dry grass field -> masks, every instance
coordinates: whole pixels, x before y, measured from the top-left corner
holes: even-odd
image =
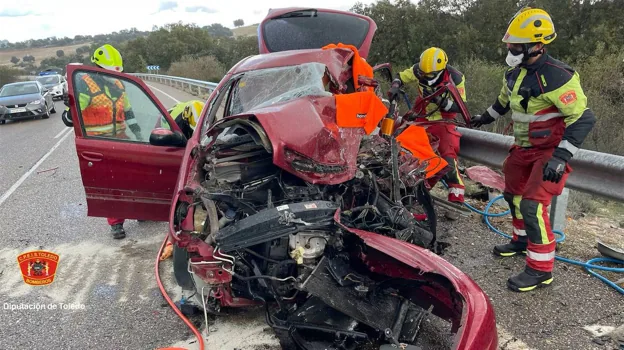
[[[231,29],[234,34],[234,37],[249,36],[257,36],[257,31],[258,25],[256,24],[254,25],[250,25]]]
[[[10,61],[13,55],[21,59],[25,56],[29,54],[35,57],[34,65],[38,66],[41,60],[50,57],[55,57],[56,53],[59,49],[64,51],[65,55],[75,54],[76,48],[86,45],[90,45],[90,43],[85,43],[81,44],[54,47],[38,48],[15,49],[7,50],[0,50],[0,65],[6,65],[11,66],[13,65]]]

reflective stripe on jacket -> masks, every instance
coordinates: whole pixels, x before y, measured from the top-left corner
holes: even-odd
[[[127,101],[124,88],[122,84],[119,80],[115,80],[115,86],[122,91],[120,97],[115,97],[108,86],[101,87],[88,75],[86,74],[81,77],[86,84],[88,89],[87,94],[81,92],[79,99],[82,111],[82,117],[85,128],[89,135],[111,134],[114,130],[119,131],[125,130],[126,125],[125,120],[125,112]]]
[[[496,118],[511,110],[514,127],[515,144],[522,147],[552,148],[559,147],[564,149],[574,155],[593,126],[595,119],[594,115],[587,106],[587,99],[581,86],[578,72],[564,63],[553,58],[547,54],[543,54],[535,63],[527,66],[509,68],[504,75],[502,89],[495,103],[487,111],[492,117]]]

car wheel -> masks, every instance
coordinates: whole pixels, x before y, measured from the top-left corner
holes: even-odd
[[[0,120],[0,125],[3,125],[7,122],[5,120]]]
[[[50,118],[50,112],[48,108],[48,106],[46,103],[45,108],[45,113],[42,117],[42,119],[46,119]]]
[[[52,113],[56,113],[55,105],[54,104],[50,112]]]
[[[193,290],[195,287],[192,276],[188,271],[188,261],[190,258],[190,256],[186,249],[178,247],[174,242],[172,255],[174,276],[178,285],[186,290]]]

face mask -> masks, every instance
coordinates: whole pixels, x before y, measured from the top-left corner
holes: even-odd
[[[506,62],[509,66],[513,67],[517,66],[523,62],[524,57],[524,53],[518,54],[519,55],[514,55],[512,52],[508,51],[508,54],[506,58]]]

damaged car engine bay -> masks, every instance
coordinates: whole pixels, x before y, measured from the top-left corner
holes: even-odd
[[[450,339],[460,326],[462,299],[442,276],[422,273],[362,244],[362,235],[384,235],[428,249],[435,247],[435,212],[423,179],[423,170],[427,164],[401,151],[397,143],[377,135],[358,135],[357,165],[351,180],[330,184],[322,177],[350,171],[344,165],[323,165],[293,151],[286,150],[284,157],[290,164],[289,172],[275,165],[271,142],[258,121],[251,117],[225,121],[211,130],[211,143],[196,150],[192,173],[201,185],[185,189],[188,201],[178,205],[174,222],[179,234],[191,240],[174,250],[174,272],[178,283],[184,288],[196,291],[196,299],[207,313],[220,314],[223,307],[249,307],[265,305],[267,323],[274,329],[283,349],[421,349],[418,342],[424,319],[434,316],[451,323],[439,349],[450,348]],[[443,294],[447,304],[425,301],[428,294]],[[303,180],[298,173],[318,175],[321,180],[314,184]],[[411,212],[424,211],[429,219],[426,223],[415,220]]]

